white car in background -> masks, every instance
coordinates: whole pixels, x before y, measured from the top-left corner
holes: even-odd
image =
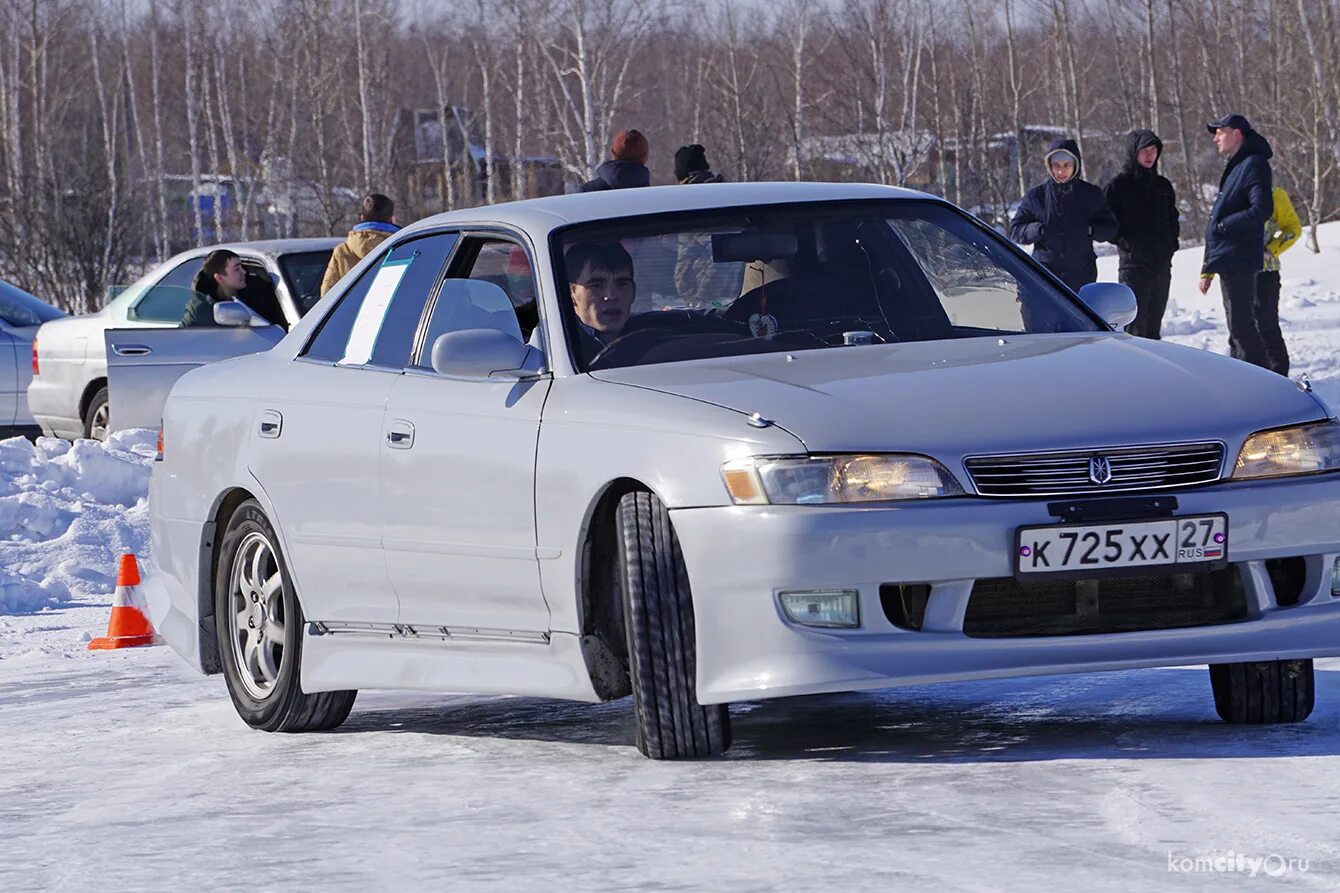
[[[1306,386],[1222,355],[1124,334],[1137,306],[1127,286],[1095,282],[1073,293],[1010,242],[943,200],[873,184],[758,184],[625,189],[475,208],[426,219],[386,240],[273,349],[199,367],[178,378],[167,399],[149,498],[157,587],[149,587],[152,619],[160,634],[198,670],[223,673],[235,707],[248,725],[273,732],[330,729],[346,719],[358,689],[405,688],[605,700],[633,694],[638,748],[655,759],[711,755],[730,744],[728,702],[937,682],[1207,663],[1216,711],[1231,723],[1298,723],[1314,709],[1314,657],[1340,655],[1340,422]],[[180,333],[146,332],[154,347]]]
[[[45,323],[64,318],[66,314],[8,282],[0,281],[0,437],[37,434],[39,429],[28,408],[27,389],[32,376],[33,356],[32,345],[39,327]]]
[[[240,255],[250,282],[261,282],[261,303],[256,309],[272,324],[286,331],[319,300],[319,287],[332,250],[342,240],[335,238],[272,240],[212,245],[180,253],[158,266],[119,293],[98,313],[58,320],[38,330],[32,364],[33,378],[27,392],[31,413],[46,435],[68,438],[88,437],[103,440],[111,429],[133,427],[118,420],[113,428],[107,382],[107,350],[104,333],[108,330],[177,328],[192,293],[192,283],[207,253],[224,247]],[[127,332],[124,342],[112,348],[136,353],[148,349]],[[263,349],[278,338],[266,342],[256,341],[255,349]],[[191,350],[189,342],[177,342],[177,350]],[[271,296],[265,288],[266,282],[274,289]]]

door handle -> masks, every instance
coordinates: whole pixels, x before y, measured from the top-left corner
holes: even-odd
[[[126,357],[147,355],[152,352],[151,348],[146,345],[136,344],[113,344],[113,351],[116,355]]]
[[[387,435],[387,442],[389,447],[395,449],[411,449],[414,442],[414,425],[406,420],[393,420],[390,424]]]
[[[266,410],[261,414],[259,428],[259,433],[261,437],[271,439],[278,438],[282,431],[282,414],[276,411],[270,410]]]

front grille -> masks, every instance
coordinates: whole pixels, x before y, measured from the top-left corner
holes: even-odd
[[[974,584],[965,616],[964,634],[972,637],[995,638],[1100,634],[1216,625],[1242,620],[1247,616],[1247,598],[1236,566],[1213,572],[1021,583],[1013,578],[980,579]]]
[[[1062,452],[1007,455],[967,458],[965,464],[978,493],[983,496],[1010,497],[1071,495],[1151,490],[1193,486],[1215,482],[1220,478],[1224,454],[1224,444],[1210,442]],[[1102,468],[1102,460],[1106,460],[1107,468]]]

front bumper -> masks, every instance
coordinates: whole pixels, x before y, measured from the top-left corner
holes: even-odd
[[[1248,606],[1247,619],[1220,625],[1105,634],[1015,638],[974,638],[963,634],[963,621],[975,580],[1012,576],[1016,527],[1059,522],[1047,510],[1048,500],[1010,501],[964,498],[885,506],[779,506],[691,508],[671,511],[693,589],[697,635],[697,688],[701,703],[886,687],[893,685],[1162,666],[1340,655],[1340,598],[1331,597],[1331,569],[1340,552],[1340,475],[1224,484],[1176,493],[1179,515],[1225,512],[1229,517],[1229,559],[1240,571]],[[777,592],[798,589],[858,589],[861,627],[849,630],[821,630],[791,625],[780,610]],[[921,631],[904,630],[889,621],[880,605],[879,586],[888,583],[926,583],[932,586]],[[1309,570],[1297,605],[1280,607],[1266,567],[1266,559],[1305,556]]]

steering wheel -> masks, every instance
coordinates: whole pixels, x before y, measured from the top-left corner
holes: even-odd
[[[599,363],[609,361],[609,357],[617,351],[628,351],[631,345],[643,345],[653,337],[661,339],[681,335],[706,334],[730,334],[746,338],[750,337],[747,324],[726,319],[711,313],[687,310],[662,310],[643,313],[632,316],[619,335],[604,346],[586,365],[593,368]]]
[[[614,355],[621,351],[626,351],[630,345],[635,345],[643,341],[654,340],[647,336],[653,336],[657,339],[675,335],[673,331],[663,328],[641,328],[631,332],[624,331],[609,342],[587,362],[587,369],[594,369]]]

